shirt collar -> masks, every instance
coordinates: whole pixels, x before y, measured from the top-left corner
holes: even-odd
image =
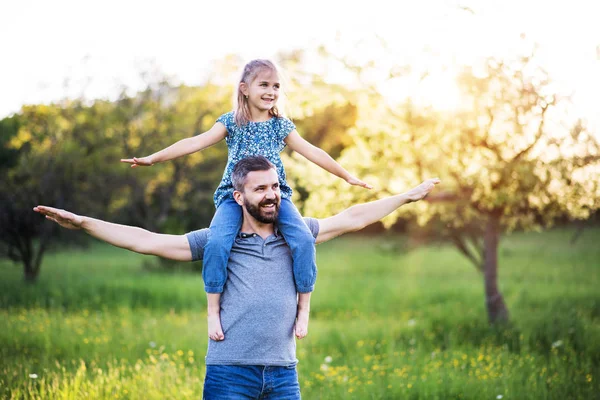
[[[240,230],[238,233],[238,237],[242,238],[246,238],[251,237],[258,234],[252,233],[245,233]],[[277,224],[274,224],[274,235],[275,237],[279,237],[279,229]]]

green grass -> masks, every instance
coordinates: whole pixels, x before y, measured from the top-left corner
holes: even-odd
[[[313,296],[309,336],[298,343],[300,381],[304,399],[500,399],[594,399],[600,389],[600,229],[588,229],[574,245],[569,243],[574,231],[565,229],[542,233],[514,234],[501,241],[499,279],[511,316],[512,325],[494,330],[487,325],[481,274],[450,246],[431,246],[407,251],[398,238],[349,237],[318,246],[319,279]],[[201,397],[206,345],[205,299],[200,274],[151,272],[142,266],[152,259],[96,243],[91,249],[66,251],[46,256],[38,284],[24,284],[19,267],[0,260],[0,398],[81,398],[176,399]]]

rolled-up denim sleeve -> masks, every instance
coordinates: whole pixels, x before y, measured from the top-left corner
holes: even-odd
[[[190,248],[192,255],[192,261],[198,261],[203,259],[204,253],[204,249],[208,241],[209,229],[207,228],[202,229],[187,233],[186,235]]]

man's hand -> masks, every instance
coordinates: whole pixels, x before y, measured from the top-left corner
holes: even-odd
[[[419,185],[405,193],[409,202],[413,202],[421,200],[427,196],[435,186],[435,185],[440,183],[440,178],[433,178],[427,180],[423,182]]]
[[[50,207],[40,205],[33,208],[33,210],[45,216],[46,218],[55,222],[61,226],[68,229],[77,230],[81,229],[81,226],[83,222],[83,217],[67,211]]]
[[[345,181],[349,184],[359,186],[368,189],[372,189],[373,187],[365,182],[353,176],[351,176]]]
[[[121,162],[131,164],[131,167],[134,168],[140,166],[152,166],[154,163],[151,158],[150,156],[146,157],[143,157],[139,158],[135,157],[130,159],[122,159],[120,160]]]

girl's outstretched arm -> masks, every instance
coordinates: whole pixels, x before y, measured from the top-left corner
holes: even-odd
[[[360,186],[368,189],[372,189],[372,186],[353,176],[338,163],[325,151],[311,144],[300,136],[296,130],[293,130],[285,139],[286,144],[294,151],[296,151],[310,161],[331,173],[343,179],[350,184]]]
[[[222,140],[226,137],[227,131],[225,127],[221,122],[216,122],[211,129],[204,133],[199,135],[183,139],[166,148],[146,157],[123,159],[119,161],[131,164],[132,168],[139,166],[150,166],[156,163],[167,161],[202,150],[213,145]]]

